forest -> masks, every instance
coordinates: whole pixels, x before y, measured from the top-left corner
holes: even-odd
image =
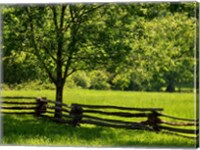
[[[9,6],[2,6],[2,13],[3,19],[2,23],[3,35],[3,82],[5,88],[23,88],[28,85],[32,85],[31,88],[35,88],[43,85],[44,88],[63,89],[65,85],[70,88],[77,88],[105,90],[149,91],[165,91],[170,92],[181,91],[185,88],[189,88],[193,90],[195,69],[198,61],[194,56],[198,56],[198,41],[198,8],[198,4],[194,2],[182,3],[164,2],[166,3],[107,3],[81,4],[51,5]]]

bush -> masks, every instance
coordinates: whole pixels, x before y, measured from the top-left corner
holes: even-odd
[[[109,77],[108,73],[104,71],[96,70],[92,71],[90,74],[91,84],[90,89],[106,90],[110,89],[110,84],[108,83]]]
[[[1,84],[1,90],[10,90],[10,89],[9,85],[5,84]]]
[[[86,88],[84,89],[86,89],[90,87],[90,85],[91,81],[89,77],[86,73],[87,72],[81,71],[77,71],[79,72],[74,73],[71,78],[71,80],[74,80],[70,82],[73,83],[75,83],[76,87]]]
[[[77,86],[75,82],[74,81],[72,76],[69,76],[66,81],[65,86],[67,88],[77,88]]]
[[[130,83],[130,79],[126,76],[124,76],[119,74],[117,75],[116,75],[112,81],[113,87],[113,89],[118,90],[123,90],[127,88],[128,88],[128,87]]]
[[[42,90],[46,89],[50,90],[54,90],[56,89],[54,84],[52,83],[47,82],[45,83],[41,81],[37,80],[33,81],[25,82],[24,83],[18,84],[12,84],[8,85],[4,84],[2,86],[3,90],[23,90],[21,89],[26,90],[28,89],[33,90]]]

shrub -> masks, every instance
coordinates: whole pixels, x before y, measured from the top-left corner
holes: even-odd
[[[76,86],[77,87],[86,88],[86,89],[90,87],[90,85],[91,81],[89,77],[86,73],[87,72],[81,71],[77,71],[79,72],[74,73],[71,78],[73,81],[70,82],[73,83],[74,82]]]
[[[130,83],[130,79],[126,76],[118,74],[119,75],[116,75],[112,81],[113,89],[120,90],[124,90],[126,87],[127,89]]]
[[[77,88],[77,86],[75,82],[74,81],[72,76],[69,76],[66,81],[65,87],[68,88]]]
[[[90,89],[106,90],[110,89],[110,84],[108,83],[109,77],[108,73],[104,71],[96,70],[92,71],[90,74],[91,84]]]
[[[1,90],[10,90],[10,89],[9,85],[3,83],[2,85],[1,83]]]
[[[44,90],[46,89],[51,90],[55,90],[55,85],[52,83],[48,82],[44,82],[37,80],[33,81],[25,82],[24,83],[18,84],[11,84],[9,85],[3,84],[2,88],[4,89],[2,90],[20,90],[24,89],[23,90],[27,89],[34,90]]]

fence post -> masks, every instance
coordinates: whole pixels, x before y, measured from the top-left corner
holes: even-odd
[[[36,98],[36,105],[35,114],[38,118],[41,114],[41,113],[45,113],[47,109],[46,105],[47,107],[47,104],[46,97],[41,97],[43,98]]]
[[[161,130],[159,129],[158,125],[161,121],[158,117],[158,115],[156,111],[152,111],[152,113],[148,115],[148,120],[147,121],[148,125],[150,125],[154,131],[158,132],[159,131]]]
[[[78,125],[79,127],[79,122],[81,121],[82,117],[83,110],[82,107],[76,104],[72,104],[71,106],[70,115],[71,116],[73,120],[72,121],[72,126],[76,127]]]

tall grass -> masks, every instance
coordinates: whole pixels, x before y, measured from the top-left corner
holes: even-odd
[[[72,103],[92,104],[111,105],[125,106],[136,107],[159,107],[164,108],[164,112],[170,115],[175,115],[184,117],[189,118],[193,118],[195,114],[195,107],[196,107],[194,95],[193,93],[172,93],[144,92],[135,92],[113,91],[98,91],[94,90],[74,89],[65,89],[64,92],[63,102],[70,105]],[[22,90],[18,91],[3,91],[3,96],[28,96],[43,97],[47,97],[48,99],[55,100],[55,91],[49,90],[31,91],[33,90]]]
[[[162,133],[154,133],[146,131],[142,131],[121,129],[108,128],[84,125],[83,127],[74,128],[67,125],[62,125],[42,119],[38,119],[31,116],[15,116],[5,115],[3,119],[3,144],[28,145],[47,145],[70,146],[104,146],[108,146],[145,147],[195,147],[195,140],[166,134]],[[164,113],[169,115],[186,118],[195,118],[195,102],[193,93],[170,93],[136,92],[107,91],[86,90],[80,89],[64,89],[64,103],[69,104],[73,103],[90,104],[112,105],[134,107],[155,107],[164,108]],[[45,96],[49,99],[55,100],[55,91],[49,90],[34,91],[32,90],[23,90],[19,91],[3,91],[3,96],[33,96],[38,97]]]

